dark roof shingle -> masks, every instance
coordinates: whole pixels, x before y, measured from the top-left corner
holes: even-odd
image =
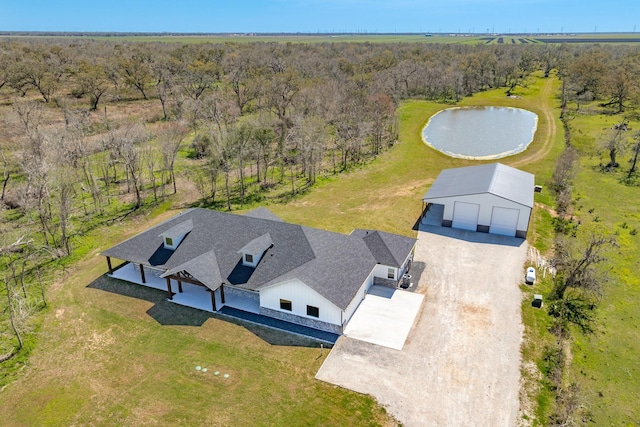
[[[297,278],[342,309],[346,308],[377,263],[384,262],[394,266],[405,259],[416,240],[377,231],[370,242],[358,235],[346,235],[287,223],[280,220],[269,219],[268,210],[261,208],[259,217],[226,213],[197,208],[185,211],[177,216],[104,251],[102,255],[160,268],[170,274],[186,271],[211,289],[216,289],[222,283],[228,283],[252,290]],[[174,252],[163,248],[162,235],[190,223],[193,227]],[[248,248],[266,251],[255,268],[243,266],[240,251]]]

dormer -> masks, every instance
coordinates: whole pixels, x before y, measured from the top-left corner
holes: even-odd
[[[193,227],[193,223],[191,219],[189,219],[183,222],[182,222],[167,230],[159,235],[163,240],[163,246],[165,249],[174,250],[179,246],[188,233],[192,231]]]
[[[253,239],[237,252],[242,254],[242,265],[249,267],[256,267],[264,254],[273,244],[270,234],[268,233],[254,239]]]

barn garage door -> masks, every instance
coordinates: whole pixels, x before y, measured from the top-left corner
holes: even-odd
[[[489,231],[490,233],[511,236],[515,236],[516,232],[519,215],[519,210],[499,207],[493,207],[491,221]]]
[[[462,202],[455,202],[453,216],[452,227],[466,230],[475,231],[477,230],[478,216],[480,206],[478,204],[474,204]]]

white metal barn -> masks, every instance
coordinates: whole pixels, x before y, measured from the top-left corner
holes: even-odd
[[[499,163],[443,170],[423,198],[423,202],[427,203],[427,210],[442,212],[441,225],[467,230],[526,238],[533,204],[534,182],[534,175]]]

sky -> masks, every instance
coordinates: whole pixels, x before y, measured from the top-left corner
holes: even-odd
[[[224,0],[0,0],[0,31],[148,32],[229,33],[269,33],[280,32],[295,33],[338,32],[387,33],[402,32],[431,33],[473,32],[512,33],[632,32],[640,30],[640,1],[636,0]]]

